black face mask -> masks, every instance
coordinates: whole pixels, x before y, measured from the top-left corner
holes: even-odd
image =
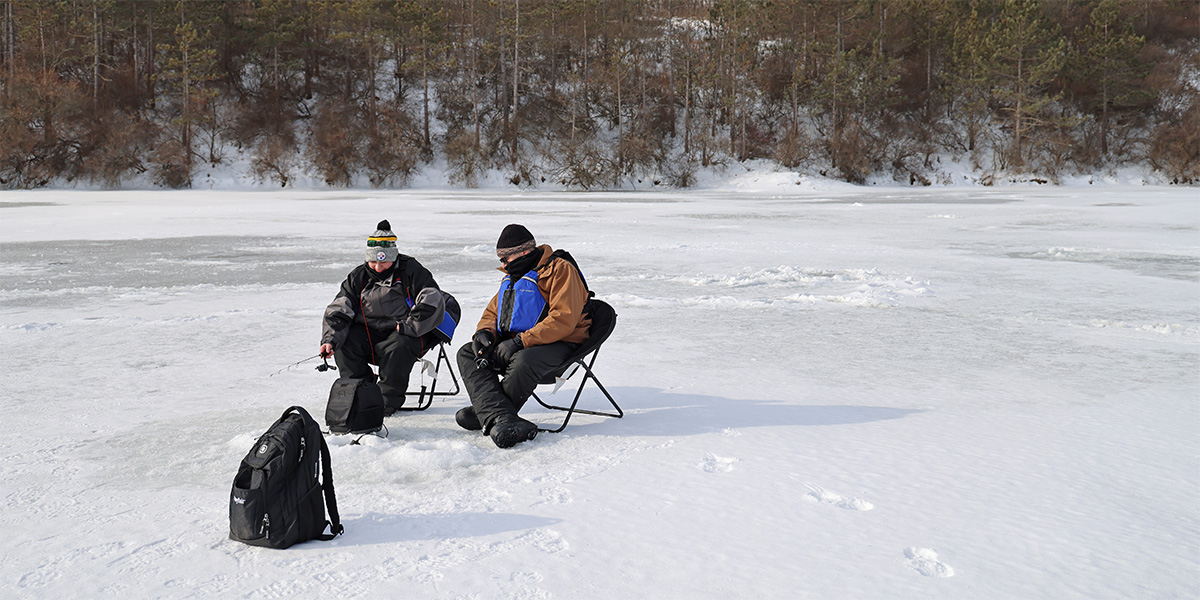
[[[377,272],[368,265],[367,266],[367,272],[371,278],[377,281],[385,281],[392,276],[395,269],[395,264],[393,261],[393,265],[381,273]]]
[[[504,268],[507,273],[514,278],[522,276],[532,270],[537,266],[543,253],[537,249],[535,249],[528,254],[509,262]]]

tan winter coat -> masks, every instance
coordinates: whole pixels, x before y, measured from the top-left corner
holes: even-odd
[[[583,316],[583,310],[588,298],[587,290],[576,268],[563,258],[549,259],[554,250],[548,245],[540,245],[534,252],[542,252],[542,258],[536,270],[538,274],[537,286],[547,304],[548,310],[545,317],[532,328],[520,334],[523,347],[529,347],[563,341],[579,344],[587,339],[591,320]],[[478,324],[477,330],[487,329],[497,334],[498,294],[491,299]]]

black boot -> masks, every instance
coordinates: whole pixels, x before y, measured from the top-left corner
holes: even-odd
[[[384,416],[389,417],[399,411],[403,405],[405,400],[403,396],[398,399],[384,395]]]
[[[533,423],[515,416],[504,416],[491,427],[490,436],[498,448],[508,448],[522,442],[534,439],[538,432],[537,426]]]
[[[468,406],[457,411],[455,417],[457,424],[462,428],[466,430],[475,431],[481,430],[482,426],[478,419],[473,407]]]

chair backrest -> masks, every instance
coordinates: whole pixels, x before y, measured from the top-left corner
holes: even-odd
[[[604,301],[592,298],[590,301],[592,322],[589,329],[589,337],[563,362],[562,366],[542,379],[541,383],[545,384],[554,383],[555,378],[563,374],[569,367],[598,349],[608,338],[615,328],[617,314],[613,308]]]

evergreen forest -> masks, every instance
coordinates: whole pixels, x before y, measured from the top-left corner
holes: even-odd
[[[169,188],[189,188],[201,170],[239,162],[263,185],[287,186],[303,173],[330,186],[404,187],[422,169],[443,169],[454,186],[476,187],[484,173],[499,172],[514,185],[535,187],[547,182],[578,189],[690,187],[700,172],[759,159],[792,170],[858,183],[881,177],[905,185],[947,184],[943,160],[967,166],[984,184],[1005,180],[1056,182],[1067,176],[1141,167],[1174,184],[1200,184],[1200,3],[1193,0],[231,0],[227,1],[1,0],[0,5],[0,190],[78,184],[118,188],[136,181]]]

